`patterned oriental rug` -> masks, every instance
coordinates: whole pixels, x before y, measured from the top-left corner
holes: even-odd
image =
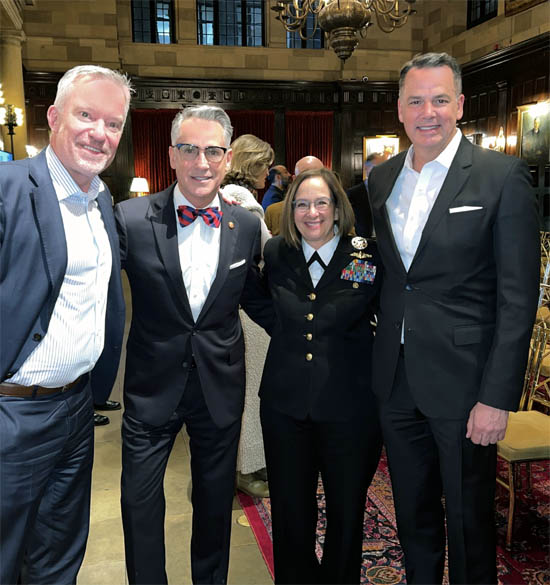
[[[508,503],[508,493],[497,485],[496,515],[497,529],[497,557],[499,584],[511,584],[548,585],[550,581],[550,464],[545,463],[532,463],[532,493],[528,493],[526,489],[517,496],[512,545],[510,553],[504,548]],[[402,560],[403,555],[397,536],[392,495],[386,459],[383,455],[368,494],[364,523],[362,584],[391,585],[406,583]],[[273,576],[273,563],[270,504],[269,498],[259,499],[238,492],[240,503],[248,519],[268,568]],[[321,557],[326,525],[325,502],[322,483],[320,479],[317,496],[320,510],[317,531],[317,556]],[[499,461],[499,474],[506,474],[506,464]],[[446,575],[443,583],[448,583]]]

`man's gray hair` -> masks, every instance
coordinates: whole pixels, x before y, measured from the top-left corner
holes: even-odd
[[[116,84],[124,90],[126,95],[125,119],[129,110],[131,94],[134,90],[129,79],[126,75],[114,70],[100,66],[94,65],[80,65],[72,68],[66,72],[58,82],[54,106],[61,111],[68,96],[73,89],[73,84],[79,79],[83,77],[89,77],[93,79],[102,79],[111,81]]]
[[[172,123],[171,130],[171,139],[172,145],[175,145],[178,139],[181,124],[187,119],[194,118],[217,122],[221,125],[224,133],[225,143],[226,147],[230,147],[233,130],[230,119],[226,112],[218,106],[204,105],[199,106],[190,106],[183,109],[176,115]]]
[[[409,61],[404,64],[400,72],[399,83],[399,92],[401,96],[406,74],[413,68],[433,68],[445,66],[449,67],[452,71],[457,98],[462,92],[462,87],[461,70],[459,65],[455,58],[444,52],[440,53],[432,53],[417,54]]]

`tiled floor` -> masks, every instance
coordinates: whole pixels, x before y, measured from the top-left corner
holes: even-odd
[[[108,426],[96,427],[95,452],[92,492],[92,507],[90,533],[85,559],[78,577],[78,585],[122,585],[127,583],[124,559],[123,537],[120,510],[121,443],[120,439],[121,411],[108,414],[111,422]],[[167,504],[166,517],[167,572],[170,585],[191,584],[189,547],[192,509],[190,499],[191,479],[189,465],[189,452],[186,434],[182,432],[176,442],[169,462],[165,480],[165,491]],[[235,585],[270,585],[272,581],[250,528],[238,524],[237,520],[243,513],[236,498],[234,498],[230,564],[228,583]],[[122,400],[122,370],[119,374],[111,399]]]

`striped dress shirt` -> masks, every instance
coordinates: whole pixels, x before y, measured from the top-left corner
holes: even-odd
[[[112,253],[109,240],[97,202],[97,195],[106,188],[98,176],[94,178],[87,193],[82,192],[49,146],[46,151],[47,164],[60,207],[67,245],[68,261],[64,278],[46,334],[15,375],[10,379],[10,383],[51,387],[61,386],[73,381],[83,374],[92,370],[103,350],[105,334],[105,320],[108,286],[112,265]]]

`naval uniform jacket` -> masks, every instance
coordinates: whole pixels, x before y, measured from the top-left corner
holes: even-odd
[[[364,252],[372,256],[366,260],[377,267],[374,283],[352,281],[341,278],[342,272],[354,258],[351,254],[359,252],[352,246],[350,237],[341,237],[333,256],[318,284],[314,289],[302,249],[288,246],[281,236],[268,240],[264,249],[264,272],[273,301],[276,317],[260,387],[260,396],[265,405],[298,419],[310,418],[319,421],[343,421],[357,413],[358,409],[373,408],[370,384],[373,329],[371,323],[376,305],[381,274],[381,267],[375,243],[370,240]]]

